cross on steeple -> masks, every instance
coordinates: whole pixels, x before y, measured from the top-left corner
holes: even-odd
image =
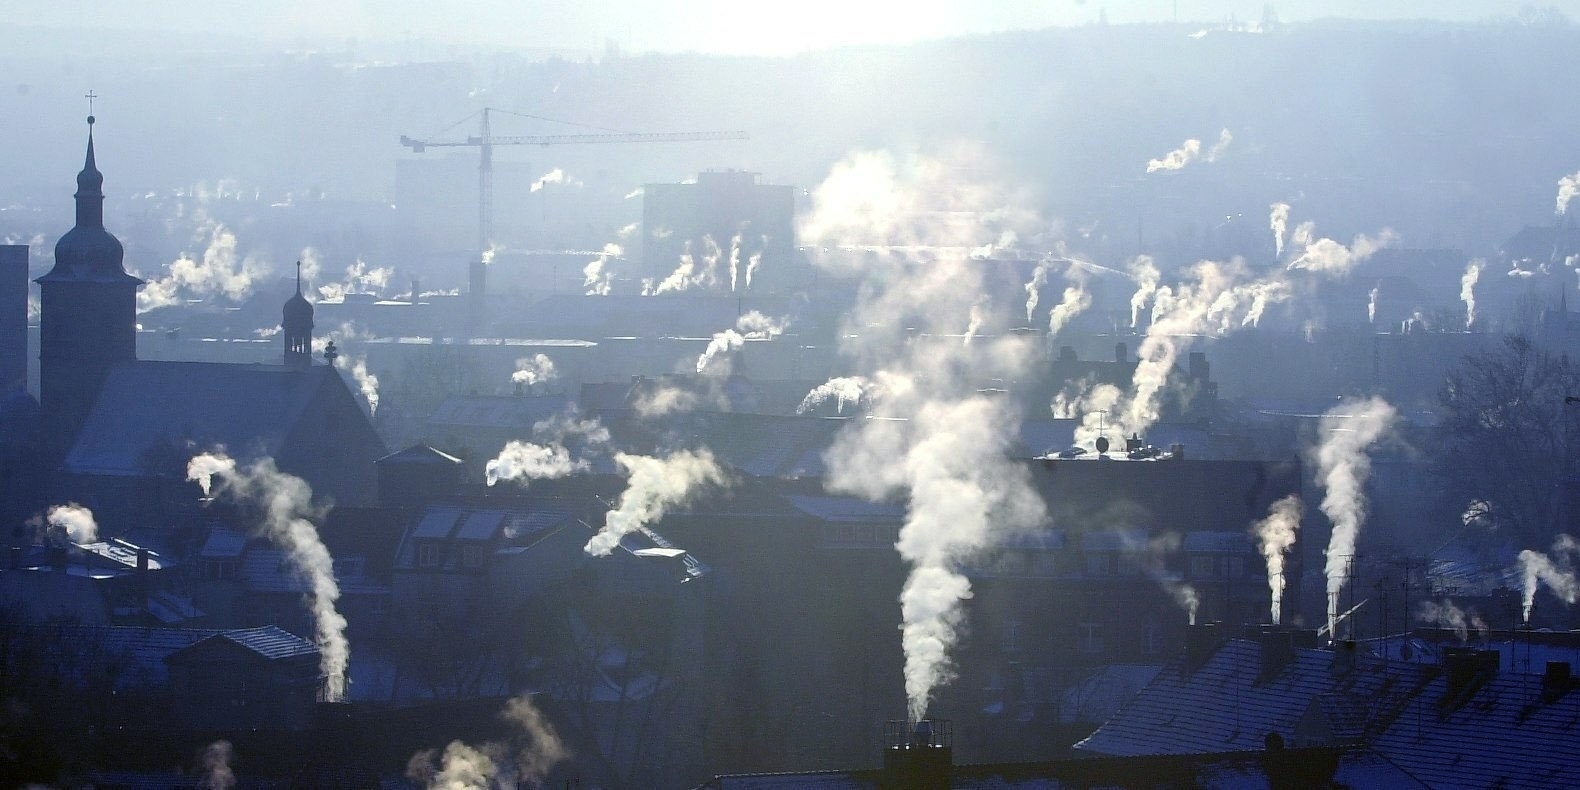
[[[94,110],[94,100],[98,97],[94,91],[91,88],[90,91],[83,96],[89,101],[89,108],[90,110],[87,121],[91,126],[95,121]]]

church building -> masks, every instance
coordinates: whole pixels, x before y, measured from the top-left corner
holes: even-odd
[[[298,291],[282,308],[283,365],[144,361],[137,360],[136,292],[143,282],[123,269],[123,246],[103,225],[103,177],[96,167],[92,130],[91,115],[85,165],[77,177],[75,226],[57,242],[53,269],[36,280],[40,289],[40,402],[46,462],[59,470],[51,495],[88,505],[110,531],[163,512],[162,504],[189,498],[184,466],[192,456],[217,449],[242,462],[270,456],[282,470],[306,479],[317,497],[348,505],[372,504],[376,485],[374,461],[387,451],[340,374],[329,364],[314,364],[311,355],[313,307],[302,295],[298,269]]]

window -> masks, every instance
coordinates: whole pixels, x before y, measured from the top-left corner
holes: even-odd
[[[439,546],[432,542],[423,542],[418,544],[417,549],[417,563],[419,567],[428,568],[439,566]]]

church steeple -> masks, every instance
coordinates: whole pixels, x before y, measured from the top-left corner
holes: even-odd
[[[103,176],[97,169],[93,138],[94,117],[90,114],[85,164],[77,176],[75,225],[61,237],[55,248],[55,264],[49,272],[38,279],[41,306],[39,360],[40,402],[54,451],[63,454],[87,416],[111,367],[136,360],[136,291],[143,281],[124,271],[122,244],[103,227]]]
[[[297,261],[296,293],[284,303],[281,327],[285,345],[284,354],[284,363],[290,367],[305,368],[312,365],[311,351],[314,307],[306,300],[302,293],[301,262]]]

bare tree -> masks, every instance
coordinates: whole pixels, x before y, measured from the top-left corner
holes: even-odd
[[[1580,369],[1564,356],[1556,356],[1539,348],[1523,335],[1508,336],[1502,346],[1470,355],[1447,377],[1440,393],[1441,421],[1436,432],[1438,454],[1433,463],[1442,480],[1445,506],[1465,508],[1473,501],[1487,501],[1495,528],[1518,546],[1546,546],[1554,534],[1569,528],[1570,470],[1580,437],[1575,420],[1580,418],[1580,402],[1566,400],[1580,394]]]

